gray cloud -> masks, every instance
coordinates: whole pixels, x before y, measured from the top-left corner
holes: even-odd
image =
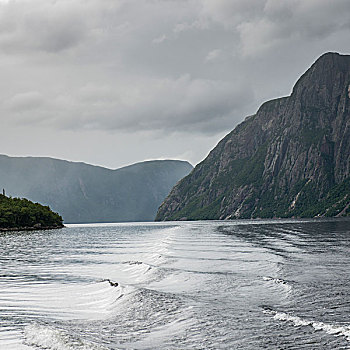
[[[240,114],[240,109],[250,102],[254,100],[253,94],[244,84],[238,85],[222,81],[194,79],[187,74],[176,79],[149,79],[135,81],[131,84],[124,83],[119,86],[99,86],[91,83],[77,90],[70,90],[68,94],[55,96],[46,102],[45,110],[46,114],[44,120],[46,124],[51,124],[52,128],[71,129],[77,130],[82,129],[119,130],[123,129],[130,132],[136,130],[146,130],[175,132],[176,131],[214,134],[224,129],[235,113]],[[43,119],[38,119],[37,112],[32,113],[32,109],[38,109],[44,103],[42,94],[29,92],[24,94],[16,95],[10,99],[11,109],[19,110],[26,115],[27,122],[36,123],[42,123]]]
[[[29,91],[31,92],[27,92],[14,95],[10,100],[6,101],[5,102],[5,106],[6,106],[11,110],[17,112],[25,112],[39,109],[43,104],[44,102],[44,96],[40,93],[36,91]]]
[[[20,1],[10,1],[0,4],[0,46],[7,53],[11,53],[34,51],[58,52],[75,46],[81,42],[84,38],[88,29],[84,20],[84,15],[85,11],[82,3],[78,3],[65,1],[51,1],[35,0],[34,2]]]
[[[328,36],[343,30],[350,28],[349,13],[350,15],[350,5],[348,1],[340,0],[334,2],[330,2],[325,0],[312,0],[308,1],[296,0],[286,1],[268,0],[261,14],[250,21],[243,21],[236,27],[240,33],[243,54],[252,55],[258,54],[260,50],[268,50],[283,44],[284,42],[295,43],[299,41],[312,40],[321,40]]]
[[[263,101],[289,93],[295,81],[316,58],[325,51],[349,52],[348,38],[350,33],[350,2],[346,0],[250,0],[158,0],[10,0],[0,2],[0,62],[2,66],[2,78],[0,82],[0,108],[3,129],[24,128],[34,135],[38,132],[64,135],[67,140],[73,131],[76,140],[82,140],[93,132],[99,132],[99,142],[109,147],[114,143],[108,137],[108,144],[100,134],[112,135],[132,146],[141,133],[145,143],[158,140],[158,147],[150,147],[151,151],[162,149],[161,157],[176,153],[176,141],[183,147],[177,154],[187,154],[182,141],[191,142],[191,162],[198,162],[203,154],[204,139],[208,140],[208,151],[223,134],[229,131],[248,114],[253,114]],[[63,145],[59,141],[51,146],[53,157]],[[6,148],[5,140],[0,146]],[[178,136],[170,139],[169,134]],[[191,140],[189,134],[196,134]]]

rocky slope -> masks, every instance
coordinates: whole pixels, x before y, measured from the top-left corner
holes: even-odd
[[[196,166],[190,174],[176,185],[158,210],[156,220],[178,220],[289,217],[338,216],[350,215],[350,56],[333,53],[327,53],[320,57],[295,84],[291,95],[264,103],[255,115],[248,117],[230,133],[213,149],[205,160]]]
[[[159,206],[176,182],[192,170],[192,166],[187,162],[171,160],[161,160],[144,162],[114,170],[82,163],[70,162],[51,158],[19,157],[11,157],[0,155],[0,189],[5,188],[7,196],[24,197],[36,202],[48,205],[55,211],[60,213],[66,223],[99,222],[148,221],[153,221]]]

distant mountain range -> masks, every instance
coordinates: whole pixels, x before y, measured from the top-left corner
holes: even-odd
[[[264,103],[255,115],[248,117],[221,141],[210,153],[206,159],[196,166],[192,172],[175,186],[158,211],[156,220],[182,220],[252,218],[332,216],[350,216],[350,56],[336,53],[328,53],[321,56],[296,83],[290,96],[281,98]]]
[[[10,157],[0,154],[0,189],[4,188],[7,195],[14,197],[24,197],[35,202],[50,206],[52,210],[57,212],[61,215],[66,223],[105,222],[153,221],[159,206],[176,182],[189,173],[193,168],[188,162],[173,160],[158,160],[139,163],[114,170],[92,165],[49,158],[33,157]]]

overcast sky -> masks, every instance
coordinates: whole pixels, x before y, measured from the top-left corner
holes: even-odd
[[[323,52],[331,51],[350,54],[350,0],[106,0],[0,0],[0,62],[1,66],[0,95],[1,130],[0,153],[19,156],[25,155],[46,156],[90,163],[114,168],[144,160],[171,158],[188,160],[194,165],[203,159],[219,140],[247,116],[255,113],[260,104],[269,99],[289,95],[296,80]]]

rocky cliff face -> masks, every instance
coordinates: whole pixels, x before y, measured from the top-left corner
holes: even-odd
[[[186,177],[176,185],[158,210],[156,220],[178,220],[286,217],[341,216],[350,215],[350,56],[333,53],[327,53],[320,57],[297,82],[290,96],[270,101],[263,104],[255,115],[248,117],[220,142],[200,164]]]

